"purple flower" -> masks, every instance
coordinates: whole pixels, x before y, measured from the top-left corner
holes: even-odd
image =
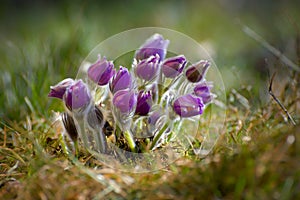
[[[138,63],[135,68],[135,73],[138,77],[147,81],[149,81],[155,78],[157,75],[159,68],[159,59],[160,59],[158,54],[154,55],[151,55],[150,57],[143,60]]]
[[[190,94],[185,95],[181,96],[174,101],[173,108],[175,112],[175,113],[184,118],[199,115],[203,113],[203,109],[204,105],[201,98]]]
[[[213,97],[211,93],[210,94],[210,90],[212,86],[213,85],[209,85],[205,82],[198,84],[194,87],[194,94],[202,99],[203,103],[205,104],[209,103],[212,99]]]
[[[91,96],[90,92],[88,88],[82,80],[77,80],[79,81],[74,81],[72,85],[66,89],[66,91],[64,97],[64,101],[66,106],[69,110],[78,109],[83,109],[87,106],[88,106],[91,100]]]
[[[99,85],[102,86],[102,85],[106,85],[114,74],[115,73],[114,66],[112,62],[113,61],[107,61],[107,60],[104,56],[101,60],[100,54],[97,61],[89,67],[88,72],[88,77],[93,81]]]
[[[72,84],[73,84],[74,80],[70,78],[66,78],[68,79],[65,79],[60,82],[54,86],[50,86],[50,91],[48,95],[48,97],[53,97],[61,99],[63,99],[63,97],[67,88]]]
[[[164,40],[164,38],[159,34],[155,34],[148,39],[147,39],[145,43],[137,50],[135,54],[135,58],[138,60],[143,60],[150,57],[151,55],[155,55],[158,54],[160,59],[160,61],[164,60],[167,51],[168,43],[169,45],[169,40]]]
[[[202,60],[194,64],[190,67],[189,68],[186,72],[186,76],[189,81],[194,83],[199,82],[204,79],[205,76],[208,68],[210,67],[210,62],[206,60]]]
[[[114,95],[113,100],[113,104],[117,109],[120,113],[124,114],[128,114],[132,113],[135,109],[136,107],[137,99],[136,95],[133,90],[118,90]]]
[[[187,62],[185,57],[184,55],[180,55],[178,56],[172,57],[165,60],[162,65],[162,71],[165,76],[169,78],[174,78],[180,74],[185,66]]]
[[[137,114],[143,116],[147,115],[150,110],[153,103],[152,98],[151,91],[143,92],[145,91],[140,91],[137,98],[137,104],[135,114]]]
[[[110,89],[113,94],[120,90],[127,89],[131,89],[133,85],[132,80],[131,74],[129,73],[128,69],[121,66],[120,67],[119,71],[115,74],[112,80],[110,85]]]
[[[155,126],[157,122],[162,115],[162,111],[160,110],[152,112],[148,119],[148,123],[152,126]]]
[[[158,108],[153,111],[150,112],[147,121],[148,127],[147,125],[147,130],[151,136],[152,135],[156,133],[154,132],[162,129],[161,128],[164,126],[167,119],[167,116],[165,114],[163,109],[162,108]]]

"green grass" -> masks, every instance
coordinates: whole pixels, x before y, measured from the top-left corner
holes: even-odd
[[[299,198],[300,173],[299,168],[299,126],[294,127],[287,123],[283,123],[282,113],[275,102],[271,102],[263,108],[254,111],[244,110],[237,111],[237,106],[231,103],[223,134],[213,152],[207,157],[199,160],[196,155],[190,153],[175,162],[165,169],[155,172],[140,174],[125,173],[106,167],[84,152],[79,158],[80,164],[72,162],[66,154],[62,151],[58,127],[53,127],[51,121],[40,117],[30,116],[24,121],[6,126],[1,130],[0,154],[1,160],[1,194],[8,199],[16,197],[30,199],[37,199],[45,197],[52,199],[69,199],[82,197],[90,199],[98,195],[103,195],[107,198],[134,199],[138,198],[155,199],[175,198],[184,199],[193,199],[197,197],[231,199],[295,199]],[[100,181],[96,179],[96,174],[100,174],[105,177]],[[248,115],[244,116],[245,111]]]
[[[268,79],[260,65],[261,59],[267,58],[270,71],[278,71],[274,81],[273,90],[299,125],[300,106],[299,90],[300,84],[299,74],[285,67],[279,59],[273,57],[267,50],[247,36],[235,24],[233,18],[218,5],[206,3],[194,3],[186,4],[177,2],[176,6],[167,1],[163,3],[137,3],[133,7],[137,12],[134,16],[123,2],[114,7],[108,3],[100,5],[84,3],[74,4],[62,3],[59,8],[51,4],[48,10],[39,10],[38,6],[28,7],[21,11],[11,10],[16,15],[1,14],[0,81],[0,195],[2,199],[131,199],[300,199],[300,140],[299,136],[300,125],[294,126],[286,119],[286,115],[268,94]],[[199,41],[211,41],[217,54],[215,58],[223,76],[227,88],[227,115],[222,135],[211,154],[201,159],[194,154],[193,148],[188,149],[185,155],[163,170],[142,174],[126,173],[109,168],[81,149],[78,163],[71,159],[63,150],[60,134],[63,130],[53,123],[54,111],[64,111],[61,102],[47,98],[50,86],[67,77],[75,77],[79,65],[98,42],[120,31],[141,26],[161,26],[175,29],[187,34]],[[283,10],[289,10],[290,21],[298,20],[297,6],[282,3],[269,8],[272,24],[260,20],[250,11],[243,13],[241,19],[264,36],[296,63],[300,60],[300,56],[296,45],[284,45],[298,37],[294,23],[289,23]],[[271,10],[276,8],[280,11],[276,16]],[[2,12],[12,7],[3,5]],[[267,32],[268,28],[272,27],[273,32]],[[279,29],[283,23],[287,28]],[[149,6],[157,8],[150,10]]]

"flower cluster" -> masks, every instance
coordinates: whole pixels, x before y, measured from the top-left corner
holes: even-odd
[[[67,109],[69,119],[72,115],[75,121],[82,120],[91,131],[86,131],[78,122],[76,127],[71,128],[79,131],[79,136],[86,147],[89,147],[90,143],[85,141],[92,137],[90,132],[94,133],[94,138],[96,145],[95,149],[101,152],[107,152],[106,140],[108,135],[105,131],[108,127],[113,133],[115,144],[119,144],[122,138],[127,141],[127,145],[125,149],[137,152],[142,149],[153,150],[159,147],[163,143],[169,142],[174,134],[171,128],[177,123],[187,118],[193,117],[202,114],[207,104],[211,102],[213,98],[211,91],[212,85],[204,79],[207,71],[210,66],[210,61],[204,60],[190,64],[184,55],[179,55],[166,58],[169,41],[165,39],[159,34],[153,34],[141,47],[136,50],[132,64],[130,68],[114,66],[113,61],[109,61],[104,57],[99,56],[97,61],[89,66],[87,73],[88,78],[97,87],[109,94],[102,100],[101,105],[107,105],[102,107],[95,106],[95,97],[90,90],[89,85],[81,80],[75,80],[68,78],[51,87],[51,90],[48,96],[62,99]],[[94,120],[93,117],[98,117],[98,120]],[[147,139],[140,142],[141,138]],[[140,146],[144,141],[144,147]],[[64,122],[68,118],[64,117]]]

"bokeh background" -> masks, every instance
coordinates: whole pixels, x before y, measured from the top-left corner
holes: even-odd
[[[244,88],[248,90],[247,97],[257,106],[268,100],[267,88],[270,74],[277,70],[276,82],[285,81],[285,76],[291,72],[283,63],[259,43],[244,32],[241,25],[248,26],[291,60],[297,64],[300,53],[300,18],[300,1],[246,0],[185,1],[176,0],[172,1],[145,0],[101,1],[87,0],[83,1],[75,0],[71,1],[3,0],[0,7],[0,117],[5,120],[18,120],[30,113],[45,116],[50,116],[50,110],[61,106],[58,101],[48,100],[47,95],[50,86],[67,77],[75,77],[80,64],[92,49],[101,41],[115,34],[133,28],[154,26],[172,29],[183,33],[193,38],[207,48],[220,70],[227,90]]]

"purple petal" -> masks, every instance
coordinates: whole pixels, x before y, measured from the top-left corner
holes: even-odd
[[[117,91],[127,89],[131,89],[133,84],[132,83],[132,79],[131,75],[128,70],[128,69],[121,66],[119,70],[115,75],[112,80],[111,85],[110,83],[110,88],[112,93],[116,93]]]
[[[156,56],[151,56],[148,58],[141,61],[137,64],[135,69],[135,73],[138,77],[147,81],[153,80],[157,75],[158,74],[159,66],[159,59],[160,59],[158,54],[154,55]]]
[[[64,96],[65,105],[71,110],[76,109],[84,108],[85,107],[89,104],[91,100],[91,96],[90,92],[88,88],[82,80],[77,80],[79,81],[75,81],[70,87],[68,87]]]
[[[164,40],[164,38],[159,34],[155,34],[148,39],[147,39],[145,43],[137,50],[135,54],[135,58],[138,60],[143,60],[150,57],[151,55],[155,55],[158,54],[160,58],[160,61],[164,60],[167,51],[168,43],[169,45],[169,40]]]
[[[151,114],[148,119],[148,123],[153,126],[155,126],[157,121],[158,121],[158,120],[162,115],[162,111],[160,110],[158,111],[156,111],[152,113]]]
[[[66,78],[68,79],[65,79],[54,86],[50,86],[50,91],[48,95],[48,97],[52,97],[56,98],[63,99],[63,97],[67,88],[72,84],[73,84],[74,80],[70,78]]]
[[[202,99],[203,103],[205,104],[209,103],[212,100],[213,96],[210,91],[210,90],[212,86],[213,85],[208,85],[208,83],[204,82],[199,84],[194,87],[194,94]]]
[[[124,114],[128,114],[134,111],[135,107],[136,107],[137,99],[136,94],[131,90],[118,90],[120,91],[116,92],[113,98],[113,104],[120,112]]]
[[[203,113],[203,108],[204,106],[202,101],[199,97],[189,94],[185,95],[184,95],[178,98],[174,101],[173,108],[175,112],[175,113],[184,118],[199,115]]]
[[[144,92],[145,91],[140,91],[137,98],[137,105],[135,113],[136,114],[143,116],[147,115],[149,112],[153,103],[152,98],[151,92],[150,91]]]
[[[95,64],[93,64],[89,67],[88,72],[88,77],[92,80],[99,85],[106,85],[114,74],[115,73],[113,64],[111,61],[107,61],[105,57],[101,59],[100,55],[98,59]]]
[[[187,62],[185,56],[181,55],[173,57],[172,57],[165,60],[162,65],[162,71],[165,76],[169,78],[174,78],[180,74],[183,70]]]
[[[193,64],[186,72],[186,76],[189,81],[194,83],[199,82],[204,79],[207,70],[210,66],[210,62],[205,60],[202,60],[197,63]]]

